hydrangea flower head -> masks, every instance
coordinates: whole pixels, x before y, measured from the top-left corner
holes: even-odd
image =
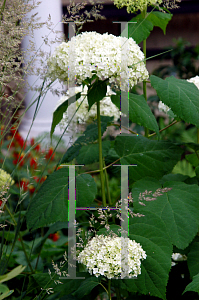
[[[196,77],[193,77],[187,80],[187,81],[195,84],[198,89],[199,89],[199,76],[194,76]]]
[[[100,80],[109,79],[109,83],[113,83],[123,90],[127,90],[136,84],[148,78],[148,72],[145,66],[144,59],[144,55],[140,48],[132,38],[118,37],[108,33],[102,34],[95,32],[84,32],[71,38],[72,41],[64,42],[58,46],[53,54],[48,61],[48,66],[49,68],[48,73],[52,80],[58,79],[65,84],[68,82],[73,82],[75,77],[77,85],[81,85],[84,80],[88,78],[92,78],[95,74]],[[75,49],[72,53],[70,49]]]
[[[146,252],[142,248],[140,244],[127,238],[121,238],[117,236],[108,236],[100,235],[92,238],[85,247],[81,253],[77,257],[78,262],[84,264],[87,268],[89,273],[94,275],[98,278],[101,274],[109,279],[114,278],[121,278],[121,268],[123,267],[121,263],[122,257],[121,252],[121,244],[128,246],[128,270],[129,278],[133,277],[137,277],[141,272],[141,260],[146,259]]]
[[[127,7],[127,12],[129,13],[133,13],[139,10],[142,11],[148,6],[153,5],[158,5],[162,3],[164,1],[162,0],[114,0],[114,5],[115,5],[119,8],[121,8],[125,6]]]
[[[83,86],[78,86],[80,87],[75,87],[75,93],[77,93],[81,92],[81,97],[74,103],[70,104],[67,110],[63,115],[63,117],[59,124],[61,129],[64,129],[68,124],[71,118],[70,111],[70,107],[72,111],[75,112],[78,107],[79,107],[75,115],[77,117],[71,122],[69,127],[73,128],[76,124],[76,122],[80,124],[84,124],[90,119],[95,119],[97,116],[97,107],[96,103],[94,103],[89,111],[88,110],[88,106],[89,108],[87,97],[85,97],[88,89],[86,85],[83,89]],[[120,111],[112,102],[110,96],[115,93],[111,90],[109,86],[107,86],[107,92],[106,97],[103,98],[100,103],[100,114],[106,116],[114,116],[114,121],[117,121],[120,117]],[[67,95],[61,97],[57,104],[57,108],[60,105],[69,98],[69,91],[67,91]],[[82,103],[81,105],[80,106],[81,101]],[[84,99],[83,103],[82,101]]]
[[[167,113],[170,109],[170,107],[166,105],[161,101],[159,101],[158,106],[159,111],[161,111],[165,113]]]

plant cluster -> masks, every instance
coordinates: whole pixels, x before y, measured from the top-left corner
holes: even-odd
[[[84,32],[73,37],[71,41],[60,43],[48,61],[48,71],[44,74],[51,83],[57,79],[64,83],[68,83],[68,91],[58,104],[54,112],[50,134],[52,138],[56,126],[61,124],[65,132],[72,123],[71,129],[75,131],[76,121],[83,124],[82,133],[60,155],[52,149],[43,153],[40,143],[34,140],[24,141],[16,129],[12,129],[7,141],[1,144],[2,184],[8,179],[9,185],[2,197],[6,199],[1,218],[2,222],[1,243],[0,286],[1,298],[19,299],[98,300],[105,291],[109,300],[147,299],[198,299],[199,283],[198,262],[199,186],[199,100],[198,77],[182,79],[172,76],[163,79],[155,75],[149,75],[146,66],[146,40],[155,26],[165,31],[172,16],[162,4],[176,5],[176,1],[147,1],[141,0],[126,3],[127,9],[142,10],[126,26],[121,37],[93,32]],[[160,101],[168,107],[168,125],[160,129],[160,124],[149,107],[147,99],[147,81],[154,88]],[[185,123],[193,127],[194,140],[182,139],[181,135],[169,140],[164,134],[181,124],[182,129]],[[193,172],[192,176],[174,170],[183,159],[190,163]],[[143,94],[137,94],[133,88],[138,83],[142,84]],[[114,135],[110,135],[108,129],[112,126],[121,129]],[[160,10],[147,11],[148,5],[153,5]],[[137,44],[143,41],[143,53]],[[110,103],[108,109],[105,102],[106,97]],[[74,113],[69,112],[72,104]]]

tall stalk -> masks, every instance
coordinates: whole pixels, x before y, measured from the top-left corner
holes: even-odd
[[[147,93],[146,80],[144,80],[143,83],[143,94],[146,101],[147,103]],[[146,64],[146,40],[147,39],[143,40],[143,51],[145,59],[145,66]],[[141,12],[143,19],[145,19],[147,14],[147,5],[146,8]],[[148,128],[145,128],[145,135],[147,138],[149,134],[148,133]]]
[[[108,299],[111,300],[112,299],[111,294],[111,279],[108,279]]]
[[[102,143],[101,128],[100,111],[100,101],[98,101],[97,104],[97,116],[98,132],[98,136],[99,154],[99,167],[100,171],[101,189],[102,197],[103,207],[106,207],[106,203],[105,188],[104,178],[103,167],[102,147]]]

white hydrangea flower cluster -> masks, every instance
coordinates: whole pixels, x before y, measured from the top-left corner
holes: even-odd
[[[128,248],[128,264],[127,268],[129,277],[137,277],[141,272],[141,261],[147,258],[146,252],[142,248],[140,244],[127,238],[121,238],[117,236],[108,236],[100,235],[92,238],[88,243],[81,253],[77,257],[78,262],[84,264],[87,268],[90,274],[99,277],[101,274],[109,279],[114,278],[121,278],[121,243]]]
[[[193,77],[187,80],[189,82],[191,82],[195,84],[198,89],[199,89],[199,76],[194,76],[196,77]]]
[[[114,5],[118,6],[117,7],[117,8],[121,8],[125,6],[127,7],[127,12],[129,13],[133,13],[139,10],[142,11],[148,6],[153,5],[158,5],[162,3],[164,1],[162,0],[114,0]]]
[[[68,109],[67,110],[63,115],[63,117],[59,124],[60,128],[62,129],[66,128],[67,125],[71,118],[70,111],[75,112],[78,107],[82,101],[81,105],[75,114],[76,118],[71,121],[69,128],[74,128],[78,122],[80,124],[84,124],[90,119],[95,119],[97,116],[97,105],[98,104],[94,103],[89,111],[88,110],[88,106],[89,108],[87,97],[85,98],[87,94],[88,87],[86,85],[83,90],[83,86],[78,86],[80,87],[75,87],[75,93],[77,93],[81,92],[81,97],[75,102],[69,105]],[[114,121],[117,121],[120,117],[120,111],[112,102],[110,96],[115,93],[111,90],[109,86],[107,86],[107,92],[106,97],[103,98],[100,102],[100,114],[104,116],[114,116]],[[69,98],[69,91],[67,91],[67,95],[61,97],[57,104],[57,108],[60,105]],[[82,102],[83,98],[85,100]]]
[[[118,37],[108,33],[102,34],[95,32],[84,32],[71,38],[72,41],[64,42],[57,47],[53,55],[48,60],[49,73],[48,73],[52,80],[58,79],[64,83],[71,82],[76,78],[76,84],[81,85],[84,80],[88,78],[92,78],[95,73],[101,81],[102,80],[109,78],[109,82],[115,84],[123,90],[127,90],[136,84],[148,78],[148,72],[143,61],[144,59],[144,55],[140,48],[132,38]],[[72,56],[70,49],[75,49]],[[125,53],[124,49],[128,49]]]
[[[161,111],[165,113],[167,113],[170,109],[170,107],[166,105],[161,101],[159,101],[158,106],[159,111]]]
[[[167,113],[170,109],[170,107],[166,105],[161,101],[159,101],[158,108],[159,110],[164,112]],[[199,89],[199,76],[194,76],[196,77],[193,77],[189,79],[187,79],[187,81],[195,84],[198,89]]]
[[[173,253],[172,256],[172,260],[173,260],[171,264],[173,266],[177,265],[176,264],[176,262],[182,261],[186,261],[187,260],[187,256],[185,255],[183,255],[179,253]]]

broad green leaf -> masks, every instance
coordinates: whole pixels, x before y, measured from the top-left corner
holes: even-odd
[[[147,19],[149,18],[145,18],[145,20],[140,14],[130,20],[130,22],[136,22],[134,23],[128,23],[125,29],[122,33],[122,36],[129,37],[133,38],[136,43],[139,44],[149,36],[151,31],[153,30],[153,26],[152,22]],[[128,33],[127,30],[127,28],[128,29]],[[127,27],[128,25],[128,28]]]
[[[19,266],[13,269],[13,270],[6,274],[0,276],[0,283],[5,282],[19,275],[26,267],[21,265],[19,265]]]
[[[91,144],[83,146],[82,147],[79,152],[79,154],[77,158],[77,163],[80,164],[85,164],[85,165],[94,163],[99,161],[99,145],[98,143],[96,144]],[[110,141],[103,141],[102,144],[102,156],[105,157],[108,153],[110,146]]]
[[[134,206],[140,213],[145,214],[145,211],[150,211],[158,215],[164,222],[168,233],[173,244],[180,249],[185,249],[193,239],[197,233],[198,229],[199,219],[199,187],[196,185],[189,185],[182,182],[168,182],[164,184],[164,187],[172,188],[171,190],[161,196],[157,197],[156,200],[147,202],[146,200],[142,202],[147,206],[143,206],[139,204],[139,194],[144,192],[146,190],[155,192],[158,188],[162,188],[160,184],[157,180],[151,178],[147,178],[136,182],[133,186],[132,191],[132,196],[134,200]]]
[[[14,291],[15,290],[9,290],[8,287],[2,284],[0,284],[0,300],[2,300],[6,298],[11,295]]]
[[[3,293],[5,293],[9,291],[8,287],[6,285],[0,284],[0,294]]]
[[[184,293],[189,291],[191,292],[195,292],[199,293],[199,272],[197,275],[193,277],[193,281],[189,284],[187,285],[183,293],[184,295]]]
[[[53,279],[61,281],[64,284],[60,284],[56,285],[52,279],[50,277],[48,273],[37,273],[39,274],[34,274],[30,276],[35,280],[35,281],[38,286],[44,289],[49,288],[53,288],[53,291],[62,293],[61,294],[61,296],[70,294],[76,290],[77,290],[79,286],[83,280],[81,279],[76,280],[72,279],[68,279],[67,277],[63,279],[58,278],[61,277],[56,275],[57,276]],[[78,274],[77,272],[77,276],[78,278]]]
[[[35,197],[33,198],[28,210],[26,218],[28,228],[35,229],[60,221],[62,222],[67,221],[68,215],[68,168],[62,168],[50,175],[42,185]],[[95,197],[96,184],[93,178],[88,174],[84,174],[76,176],[76,205],[81,207],[82,206],[89,206],[93,201]]]
[[[51,226],[50,227],[46,233],[42,238],[34,247],[32,252],[34,253],[32,254],[38,254],[41,250],[46,240],[50,234],[57,232],[57,231],[62,229],[63,228],[68,228],[68,222],[57,222]]]
[[[191,154],[185,155],[186,160],[190,163],[195,167],[197,167],[199,164],[199,155],[196,155],[196,153]]]
[[[199,167],[198,165],[195,169],[196,177],[199,182]]]
[[[189,177],[185,175],[179,174],[169,174],[165,175],[160,179],[160,183],[163,185],[165,182],[170,181],[176,181],[185,182]]]
[[[174,168],[172,172],[172,173],[177,174],[187,175],[187,176],[191,177],[195,177],[196,175],[192,165],[186,160],[184,159],[180,161],[179,161]]]
[[[76,177],[76,206],[79,207],[89,207],[92,202],[94,201],[96,193],[97,193],[97,187],[95,182],[91,175],[87,174],[81,174]]]
[[[132,122],[145,127],[156,132],[158,136],[159,134],[159,128],[156,120],[144,97],[142,95],[138,95],[130,93],[128,93],[129,101],[129,118]],[[116,94],[118,95],[112,95],[111,98],[112,102],[120,109],[120,92]],[[125,94],[125,91],[121,93]],[[126,97],[123,98],[126,99]]]
[[[133,292],[137,292],[144,294],[149,294],[158,297],[162,299],[166,299],[165,295],[169,272],[171,267],[171,263],[172,247],[169,236],[167,234],[165,225],[163,221],[156,214],[146,211],[145,216],[138,218],[139,217],[130,218],[130,222],[129,231],[130,231],[129,238],[139,243],[146,252],[147,258],[143,261],[141,265],[141,275],[138,275],[137,279],[130,279],[124,280],[128,291]]]
[[[145,127],[153,131],[155,131],[159,136],[159,128],[156,120],[147,103],[142,95],[130,94],[129,95],[129,119],[133,122]]]
[[[151,84],[156,91],[161,101],[165,104],[169,106],[176,115],[186,122],[194,125],[199,128],[199,91],[197,87],[192,83],[185,81],[187,80],[178,79],[172,76],[168,77],[164,80],[151,74],[150,78]]]
[[[71,103],[72,103],[79,99],[81,95],[81,93],[77,93],[77,94],[71,97],[65,101],[59,106],[57,108],[54,112],[53,114],[53,118],[52,122],[50,135],[52,139],[52,135],[55,129],[56,125],[58,125],[61,120],[62,120],[64,112],[67,110],[69,101]]]
[[[116,137],[114,148],[117,153],[121,158],[120,161],[122,165],[138,165],[135,167],[129,167],[129,178],[134,181],[135,181],[148,176],[153,177],[159,179],[164,175],[172,171],[173,167],[180,159],[183,151],[179,147],[172,143],[164,141],[156,141],[150,140],[142,136],[125,136],[121,135]]]
[[[127,25],[124,31],[122,32],[122,36],[131,37],[135,40],[137,44],[141,43],[143,40],[147,39],[153,29],[154,26],[160,27],[163,31],[165,35],[167,25],[170,20],[171,20],[172,16],[172,14],[165,13],[159,12],[154,12],[154,11],[149,13],[145,19],[143,18],[141,14],[137,15],[136,17],[132,18],[128,26],[128,33],[127,30]]]
[[[79,153],[79,152],[82,147],[83,146],[87,145],[97,140],[98,138],[98,130],[97,121],[96,121],[92,124],[88,125],[86,129],[83,133],[83,135],[78,138],[75,142],[66,152],[63,157],[61,161],[61,163],[66,163],[71,161],[80,154]],[[102,134],[106,131],[108,124],[109,123],[113,121],[113,117],[104,116],[100,116],[101,120],[101,130]]]
[[[193,242],[192,242],[190,246],[190,250],[187,257],[187,262],[191,278],[196,275],[198,274],[199,268],[199,238],[197,235],[196,237]]]
[[[160,27],[163,31],[165,35],[166,33],[166,28],[168,23],[171,19],[172,18],[172,14],[160,12],[158,11],[153,11],[148,14],[147,19],[149,21],[155,26]]]
[[[87,97],[89,106],[89,110],[95,102],[98,102],[103,99],[106,95],[107,89],[107,85],[105,81],[97,80],[92,84],[92,85],[88,87],[88,92]]]
[[[75,290],[74,296],[77,296],[79,300],[80,299],[86,295],[88,295],[92,290],[94,288],[98,285],[100,284],[99,279],[95,277],[91,277],[93,278],[88,278],[84,280],[76,291]]]

